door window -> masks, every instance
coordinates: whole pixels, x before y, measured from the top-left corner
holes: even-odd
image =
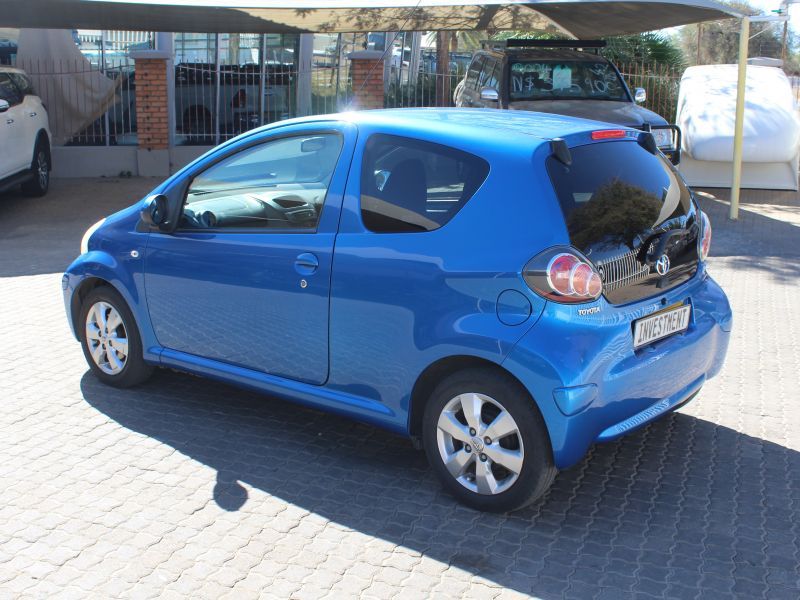
[[[432,231],[446,224],[465,204],[483,183],[489,171],[488,163],[477,156],[443,145],[396,136],[377,134],[369,139],[365,147],[361,179],[361,214],[365,226],[374,232],[387,233]]]
[[[0,99],[6,100],[11,106],[13,106],[22,102],[22,96],[15,85],[8,76],[9,75],[0,73]]]
[[[479,56],[474,59],[469,68],[466,80],[465,86],[470,89],[476,89],[478,79],[480,75],[485,59],[483,56]]]
[[[219,162],[194,178],[187,192],[181,224],[182,229],[217,229],[221,228],[254,229],[266,231],[307,230],[316,228],[328,189],[342,146],[342,137],[334,132],[281,138],[243,150]]]

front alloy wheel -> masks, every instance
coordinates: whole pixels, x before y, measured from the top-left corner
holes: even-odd
[[[153,367],[144,362],[141,340],[134,317],[121,295],[114,289],[109,286],[101,285],[88,292],[83,300],[75,327],[81,327],[80,334],[84,355],[93,373],[103,382],[116,387],[128,387],[144,382],[152,374]]]
[[[518,381],[498,368],[480,367],[453,373],[441,381],[426,404],[422,432],[423,442],[429,462],[445,488],[461,502],[476,509],[499,512],[518,509],[539,498],[550,486],[556,474],[548,431],[536,404],[527,391]]]
[[[87,314],[85,331],[88,348],[93,361],[101,371],[110,375],[116,375],[124,369],[128,354],[128,341],[125,325],[121,316],[115,307],[106,302],[99,301],[92,305]]]

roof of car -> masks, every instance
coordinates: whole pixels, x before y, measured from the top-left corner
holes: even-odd
[[[425,133],[431,136],[461,138],[467,137],[477,140],[500,140],[504,143],[519,142],[531,143],[532,139],[549,140],[609,127],[608,123],[555,114],[510,110],[501,110],[485,108],[403,108],[359,111],[301,118],[292,121],[310,121],[331,120],[346,121],[400,135],[404,133]]]
[[[561,60],[574,60],[592,62],[607,62],[606,58],[591,51],[583,51],[568,49],[536,48],[510,48],[506,49],[492,48],[481,51],[489,54],[506,55],[515,59]]]
[[[6,65],[0,65],[0,72],[11,72],[20,73],[24,74],[24,70],[20,69]]]

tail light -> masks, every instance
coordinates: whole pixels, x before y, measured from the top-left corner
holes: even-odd
[[[698,252],[699,258],[704,261],[709,256],[712,233],[712,229],[710,221],[705,212],[701,212],[701,234],[699,239]]]
[[[623,138],[627,136],[626,130],[599,130],[591,132],[591,139],[593,140],[616,139]]]
[[[563,303],[578,303],[587,302],[597,299],[602,292],[602,279],[592,263],[571,247],[556,247],[541,253],[526,264],[523,274],[526,283],[538,294],[544,298]]]

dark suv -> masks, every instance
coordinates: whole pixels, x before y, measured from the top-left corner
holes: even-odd
[[[676,165],[680,161],[680,130],[674,125],[670,125],[662,116],[639,105],[647,99],[644,88],[637,88],[632,94],[615,66],[596,52],[605,45],[605,41],[539,40],[510,39],[502,42],[484,42],[484,49],[475,54],[464,78],[457,86],[453,97],[457,107],[503,108],[561,114],[607,122],[652,132],[658,146]]]

